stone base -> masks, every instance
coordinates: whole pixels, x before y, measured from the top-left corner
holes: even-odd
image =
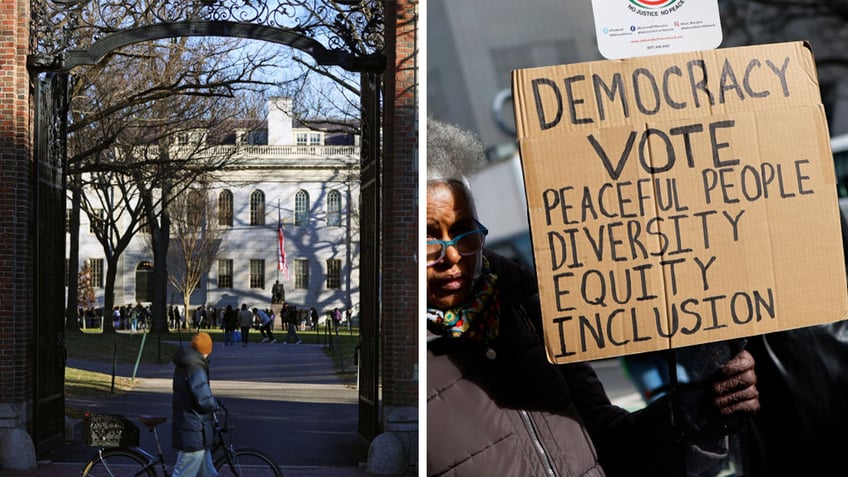
[[[379,475],[404,475],[408,473],[411,467],[418,468],[418,439],[418,415],[416,407],[388,407],[385,412],[384,432],[376,437],[369,446],[367,468],[368,472]]]
[[[281,315],[281,312],[283,305],[282,303],[275,303],[270,305],[270,310],[274,312],[275,317],[273,325],[272,324],[274,332],[281,331],[285,332],[286,328],[283,323]]]
[[[0,469],[17,470],[25,471],[34,470],[37,466],[37,460],[34,445],[29,434],[22,429],[18,428],[0,429]]]
[[[403,443],[400,437],[393,433],[384,433],[379,435],[374,439],[369,447],[367,461],[367,473],[378,475],[403,475],[407,470],[409,465],[406,456],[407,452]]]

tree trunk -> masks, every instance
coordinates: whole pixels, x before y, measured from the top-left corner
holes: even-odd
[[[72,176],[72,180],[71,191],[72,195],[71,206],[71,211],[68,224],[70,237],[69,244],[67,288],[65,323],[65,329],[71,331],[80,331],[78,308],[79,239],[81,200],[78,176]]]
[[[166,209],[162,211],[160,219],[160,226],[155,234],[152,238],[154,265],[153,298],[151,307],[152,321],[152,331],[155,333],[162,333],[167,332],[167,299],[168,279],[167,260],[169,244],[170,224],[170,217],[169,213]],[[163,186],[163,203],[168,203],[164,199],[167,192]]]
[[[117,269],[117,254],[107,258],[107,266],[104,296],[103,319],[103,333],[114,333],[115,331],[113,323],[112,310],[114,306],[115,296],[114,292]]]

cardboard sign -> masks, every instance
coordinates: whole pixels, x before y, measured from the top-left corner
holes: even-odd
[[[717,0],[592,0],[593,12],[599,51],[605,58],[614,59],[712,49],[719,46],[723,38]]]
[[[798,42],[518,70],[512,72],[516,119],[549,359],[558,364],[712,342],[839,320],[848,316],[848,303],[833,162],[812,54],[807,44]]]

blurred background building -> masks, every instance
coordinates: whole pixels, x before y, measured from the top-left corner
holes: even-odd
[[[493,165],[471,180],[477,189],[479,214],[490,230],[486,245],[526,262],[531,260],[522,178],[516,152],[510,78],[513,69],[598,60],[603,59],[598,51],[591,0],[534,0],[527,2],[511,2],[503,0],[429,0],[427,7],[427,113],[429,117],[452,123],[475,132],[480,136]],[[848,1],[791,3],[774,0],[719,0],[724,40],[721,47],[804,40],[810,42],[817,61],[820,86],[832,137],[848,133],[848,82],[845,74],[848,67]],[[837,164],[837,176],[848,178],[848,164]],[[495,201],[486,200],[487,194],[494,194]]]

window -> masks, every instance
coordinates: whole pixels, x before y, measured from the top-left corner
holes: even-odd
[[[72,217],[72,209],[66,209],[65,224],[65,232],[68,233],[70,232],[70,225]]]
[[[70,261],[67,257],[65,260],[64,277],[64,286],[67,287],[69,286],[68,279],[69,281],[69,267]]]
[[[309,214],[309,197],[307,191],[301,190],[295,194],[295,226],[305,226],[308,224]]]
[[[320,133],[311,133],[309,136],[309,145],[315,146],[316,145],[321,145],[322,142]]]
[[[182,133],[178,133],[176,138],[176,142],[178,146],[185,146],[189,144],[189,134],[186,132],[180,132]]]
[[[309,281],[309,277],[308,260],[304,259],[299,259],[294,261],[295,288],[300,289],[308,289]]]
[[[299,145],[307,145],[308,138],[308,134],[306,133],[297,133],[296,136],[296,144]]]
[[[257,190],[250,194],[250,225],[265,225],[265,197],[263,191]]]
[[[220,226],[233,227],[233,194],[228,190],[224,190],[219,194],[218,203],[218,221]]]
[[[188,193],[186,215],[187,224],[191,227],[199,227],[202,225],[205,206],[202,193],[196,190],[190,190]]]
[[[328,226],[341,226],[341,194],[337,191],[329,191],[327,198],[327,222]]]
[[[89,259],[89,264],[91,271],[91,283],[93,287],[98,288],[103,288],[103,273],[104,259]]]
[[[102,230],[105,225],[105,213],[104,209],[93,209],[89,216],[90,221],[89,226],[89,233],[95,234],[98,227]]]
[[[230,259],[218,259],[218,288],[233,288],[233,261]]]
[[[341,260],[335,259],[327,259],[327,266],[326,289],[341,289]]]
[[[250,288],[259,289],[264,289],[265,285],[265,261],[262,259],[250,259],[250,282],[249,284]]]

